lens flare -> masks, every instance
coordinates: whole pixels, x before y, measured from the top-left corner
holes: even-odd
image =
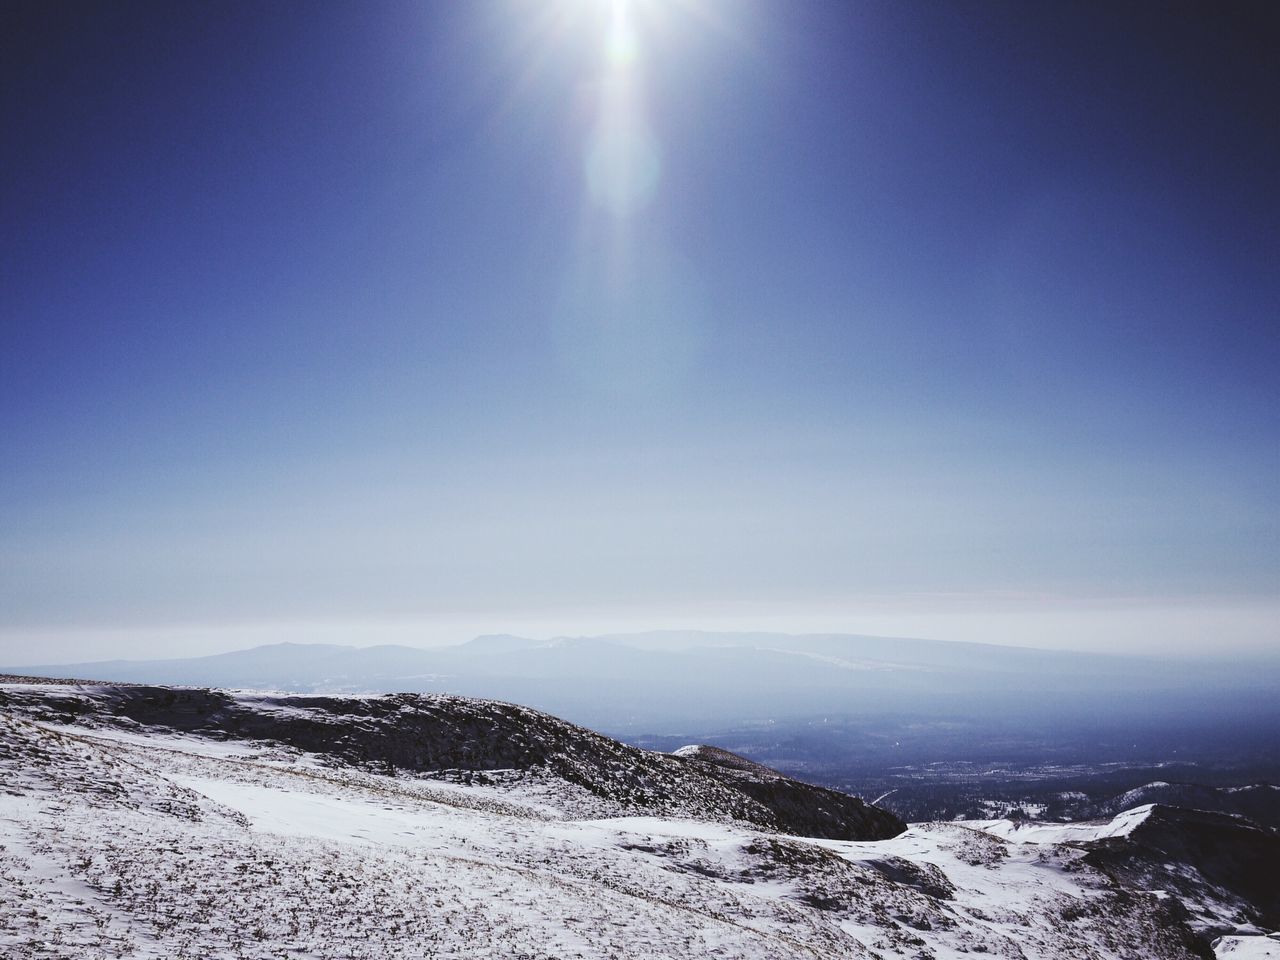
[[[628,217],[643,207],[652,199],[660,174],[661,160],[656,141],[645,124],[632,117],[621,117],[603,121],[593,135],[586,162],[588,189],[593,200],[617,217]]]
[[[616,69],[629,67],[637,62],[639,54],[639,46],[637,37],[625,4],[616,2],[606,43],[606,58],[611,67]]]
[[[604,60],[606,71],[601,83],[596,122],[586,151],[585,172],[589,197],[599,206],[619,218],[628,218],[647,205],[654,195],[661,173],[661,152],[648,120],[643,100],[640,74],[641,46],[627,3],[615,0],[604,42]]]
[[[691,381],[700,355],[707,346],[708,309],[694,262],[682,256],[663,228],[662,211],[654,209],[664,173],[664,149],[645,83],[655,63],[651,46],[674,42],[670,12],[684,10],[684,4],[653,0],[605,0],[590,7],[578,1],[573,9],[590,15],[598,70],[590,85],[592,110],[581,144],[584,208],[577,245],[571,252],[553,318],[553,334],[561,361],[590,392],[638,410],[658,408]]]

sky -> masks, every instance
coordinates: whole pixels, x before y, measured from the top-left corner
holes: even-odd
[[[1264,4],[612,0],[51,4],[20,1],[0,11],[0,663],[208,653],[278,639],[433,644],[501,630],[542,636],[667,627],[834,630],[1105,650],[1240,655],[1280,650],[1280,125],[1280,19]]]

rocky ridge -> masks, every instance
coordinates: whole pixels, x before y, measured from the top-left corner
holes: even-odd
[[[848,795],[798,781],[761,766],[739,767],[639,749],[535,710],[508,703],[442,695],[400,694],[373,696],[287,695],[144,685],[98,685],[71,682],[0,686],[0,708],[42,721],[126,729],[162,729],[208,737],[273,743],[348,765],[382,773],[403,772],[466,783],[527,778],[545,785],[558,781],[594,799],[583,812],[604,815],[686,816],[735,821],[777,832],[839,840],[884,840],[906,829],[896,816]]]
[[[803,836],[804,817],[841,817],[841,806],[758,764],[714,747],[696,746],[672,756],[637,751],[534,711],[489,701],[408,697],[315,698],[193,689],[0,682],[0,955],[18,960],[229,957],[407,960],[412,957],[635,958],[673,957],[952,960],[976,954],[1023,960],[1174,960],[1273,957],[1274,896],[1267,871],[1276,860],[1276,833],[1236,818],[1147,805],[1101,822],[1062,824],[1004,820],[914,824],[885,838],[852,840]]]

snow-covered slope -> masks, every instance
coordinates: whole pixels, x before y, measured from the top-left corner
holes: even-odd
[[[261,741],[318,755],[330,762],[386,773],[401,771],[471,783],[495,780],[556,791],[562,806],[579,816],[671,815],[734,820],[782,832],[837,839],[885,839],[906,828],[896,817],[845,794],[796,781],[767,768],[733,769],[695,757],[679,757],[635,748],[538,711],[508,703],[438,695],[333,696],[242,693],[206,689],[126,685],[0,684],[0,707],[36,719],[83,723],[116,729],[146,727]]]
[[[626,815],[607,787],[614,768],[605,763],[595,793],[589,783],[591,757],[578,757],[584,783],[518,768],[443,773],[391,768],[269,739],[222,735],[208,722],[191,731],[73,710],[31,721],[31,705],[50,690],[8,688],[10,709],[0,715],[0,956],[7,958],[387,958],[409,957],[642,958],[958,958],[981,954],[1013,958],[1185,958],[1207,955],[1177,898],[1125,885],[1089,862],[1091,846],[1029,832],[1011,841],[973,824],[918,824],[889,839],[855,841],[788,836],[709,805],[692,814]],[[1222,945],[1239,955],[1258,955],[1257,929],[1243,928]],[[670,758],[673,771],[704,787],[703,760]],[[341,722],[356,740],[368,734],[369,712],[351,712]],[[290,706],[245,696],[231,717]],[[101,694],[67,689],[104,709]],[[1115,829],[1103,844],[1128,841]]]
[[[1129,790],[1101,805],[1101,813],[1118,813],[1140,805],[1159,804],[1215,812],[1241,815],[1263,826],[1280,827],[1280,787],[1266,783],[1224,787],[1156,781]]]
[[[969,826],[1008,840],[1046,844],[1057,844],[1071,842],[1086,842],[1130,835],[1151,813],[1154,805],[1148,804],[1128,810],[1105,822],[1062,823],[1044,823],[1033,821],[1013,821],[1006,819],[979,821],[966,821]]]

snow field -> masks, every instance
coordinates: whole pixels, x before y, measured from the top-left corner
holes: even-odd
[[[270,745],[216,742],[183,736],[49,727],[0,717],[0,954],[7,958],[235,958],[337,960],[423,958],[899,958],[949,960],[980,954],[1026,960],[1186,958],[1158,929],[1153,897],[1114,894],[1103,877],[1080,863],[1080,851],[1048,842],[1012,844],[972,825],[923,824],[892,840],[860,843],[809,840],[755,831],[740,824],[650,817],[586,818],[583,788],[540,775],[496,776],[475,787],[338,766]]]

